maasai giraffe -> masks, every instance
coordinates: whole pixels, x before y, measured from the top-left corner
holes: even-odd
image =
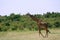
[[[36,21],[38,26],[39,32],[39,36],[40,34],[44,37],[48,37],[48,31],[50,34],[50,31],[48,29],[48,25],[45,21],[44,23],[41,19],[39,19],[32,15],[28,13],[26,14],[31,17],[33,21],[34,19],[35,23]],[[46,29],[46,35],[44,36],[41,32],[42,27],[45,31]]]

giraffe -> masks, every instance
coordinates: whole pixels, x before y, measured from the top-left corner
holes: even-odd
[[[39,32],[39,36],[40,36],[40,33],[42,37],[48,37],[48,31],[50,34],[50,31],[48,29],[48,24],[47,23],[42,21],[41,19],[37,18],[29,13],[25,14],[29,16],[33,19],[31,20],[35,21],[37,23]],[[41,33],[41,31],[42,27],[45,31],[46,29],[46,33],[45,36]]]

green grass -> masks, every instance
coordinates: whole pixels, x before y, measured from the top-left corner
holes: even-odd
[[[5,32],[0,32],[0,40],[60,40],[60,29],[50,29],[51,33],[50,32],[48,38],[44,38],[41,36],[39,36],[38,31],[17,31]],[[44,30],[42,33],[44,34]]]

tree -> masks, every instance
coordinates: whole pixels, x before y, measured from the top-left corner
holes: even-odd
[[[10,16],[10,19],[13,21],[20,21],[20,17],[21,17],[18,13],[16,16],[13,12]]]
[[[49,12],[48,12],[42,16],[46,17],[44,18],[50,18],[51,17],[51,13]]]

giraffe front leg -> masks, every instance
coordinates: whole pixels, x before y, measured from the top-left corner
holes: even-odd
[[[46,38],[45,37],[42,33],[40,33],[42,37]]]
[[[41,30],[39,30],[39,35],[40,37],[40,33],[43,38],[44,36],[41,32]]]
[[[40,37],[40,34],[43,38],[44,36],[41,32],[41,27],[40,23],[38,23],[39,35]]]

